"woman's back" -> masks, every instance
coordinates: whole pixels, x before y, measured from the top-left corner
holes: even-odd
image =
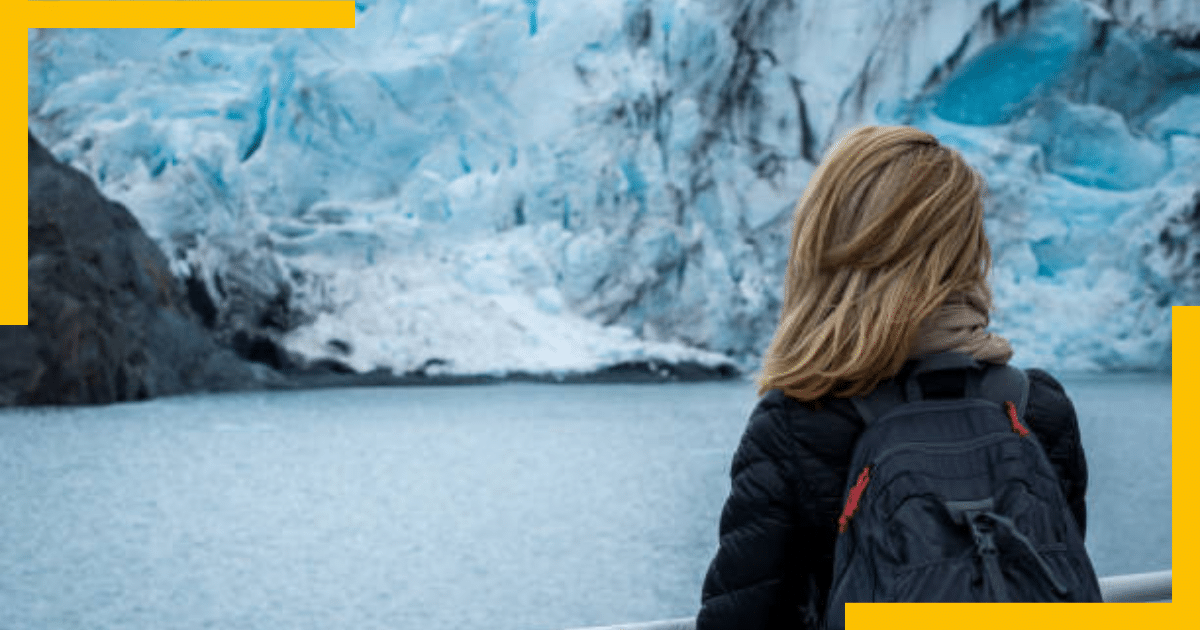
[[[704,584],[702,606],[697,622],[697,629],[736,628],[820,628],[833,574],[833,552],[853,448],[865,425],[849,400],[830,397],[818,409],[773,390],[764,395],[753,412],[732,464],[732,491],[721,517],[720,551],[713,560]],[[1074,408],[1059,382],[1043,370],[1027,370],[1030,390],[1025,422],[1046,451],[1081,533],[1086,530],[1087,469]]]

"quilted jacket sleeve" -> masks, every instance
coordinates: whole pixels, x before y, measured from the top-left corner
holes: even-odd
[[[1058,475],[1066,498],[1082,535],[1086,535],[1087,516],[1085,499],[1088,481],[1088,471],[1075,409],[1060,383],[1047,372],[1036,369],[1027,370],[1030,382],[1030,393],[1027,414],[1030,426],[1045,449]]]
[[[722,511],[719,528],[719,547],[707,573],[702,592],[702,605],[697,620],[697,630],[755,630],[780,626],[780,615],[796,609],[788,605],[789,595],[785,590],[787,562],[792,554],[788,546],[795,544],[795,492],[788,464],[793,439],[787,432],[779,407],[764,399],[753,413],[733,460],[731,470],[731,491]]]

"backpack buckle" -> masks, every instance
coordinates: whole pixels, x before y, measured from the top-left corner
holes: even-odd
[[[944,503],[954,522],[959,525],[969,527],[977,550],[980,554],[989,555],[999,553],[992,534],[994,530],[986,514],[992,512],[994,507],[994,499],[990,497],[985,499],[970,501],[945,501]]]
[[[995,504],[994,498],[990,497],[982,499],[969,501],[942,501],[954,522],[960,525],[967,525],[974,522],[976,516],[985,512],[990,512],[994,510]]]

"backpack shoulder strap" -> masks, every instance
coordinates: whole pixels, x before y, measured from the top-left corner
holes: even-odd
[[[1024,417],[1028,399],[1029,382],[1026,373],[1022,370],[1009,365],[978,363],[964,355],[947,353],[922,359],[904,384],[891,380],[883,382],[869,394],[849,398],[852,405],[868,426],[889,410],[915,396],[905,394],[916,386],[916,375],[948,369],[959,369],[982,368],[983,375],[979,385],[979,395],[983,398],[998,402],[1013,401],[1019,415]],[[917,390],[916,399],[921,397]]]
[[[880,384],[870,393],[864,396],[856,396],[849,399],[866,425],[870,425],[890,409],[904,402],[902,388],[893,380],[888,380]]]
[[[987,399],[999,402],[1010,401],[1014,403],[1019,416],[1024,417],[1028,401],[1029,387],[1028,377],[1025,371],[1009,365],[989,365],[983,377],[980,389],[983,397]]]

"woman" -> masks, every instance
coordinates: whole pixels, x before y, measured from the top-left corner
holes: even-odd
[[[1007,341],[986,331],[992,295],[987,280],[992,256],[984,230],[981,177],[956,153],[929,134],[910,127],[864,127],[851,132],[836,145],[815,172],[796,210],[780,323],[766,355],[759,385],[760,402],[753,412],[732,464],[732,486],[720,520],[720,546],[705,579],[697,630],[821,627],[832,575],[833,553],[852,449],[864,426],[848,397],[866,394],[888,378],[905,376],[911,358],[944,351],[966,352],[981,362],[1005,364],[1013,353]],[[1030,385],[1025,421],[1047,451],[1081,532],[1086,527],[1085,497],[1087,474],[1074,408],[1058,381],[1041,370],[1028,370]]]

